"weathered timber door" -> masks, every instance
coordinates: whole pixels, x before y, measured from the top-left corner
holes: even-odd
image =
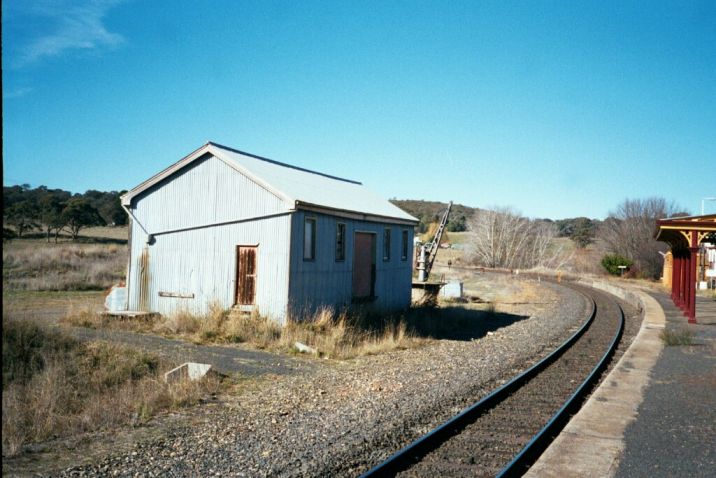
[[[352,294],[354,299],[365,299],[373,297],[375,292],[375,279],[376,275],[375,260],[375,234],[369,233],[356,232],[354,238],[353,270],[352,273]]]
[[[242,305],[251,305],[255,304],[257,260],[257,246],[237,246],[237,254],[236,275],[235,304]]]

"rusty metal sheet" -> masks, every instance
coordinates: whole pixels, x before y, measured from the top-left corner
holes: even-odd
[[[240,305],[251,305],[255,303],[257,271],[256,272],[257,246],[238,246],[237,251],[237,274],[236,303]]]
[[[139,258],[139,309],[142,311],[149,311],[149,252],[147,247],[144,247]]]

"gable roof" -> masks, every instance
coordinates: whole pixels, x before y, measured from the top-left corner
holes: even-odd
[[[290,209],[300,209],[311,210],[358,219],[386,222],[386,221],[409,224],[417,224],[418,220],[380,196],[367,189],[359,182],[317,172],[254,155],[211,142],[209,142],[176,163],[140,184],[122,196],[122,205],[129,206],[133,198],[207,154],[214,156],[252,180],[286,202]]]

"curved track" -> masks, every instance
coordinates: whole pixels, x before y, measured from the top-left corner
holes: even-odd
[[[548,445],[578,407],[604,368],[619,342],[624,328],[624,314],[617,302],[610,295],[585,287],[569,285],[591,298],[593,308],[589,318],[577,332],[547,357],[470,407],[398,452],[382,463],[365,473],[362,477],[393,476],[419,477],[448,476],[521,476]]]

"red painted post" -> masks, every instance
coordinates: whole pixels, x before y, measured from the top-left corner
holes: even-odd
[[[672,301],[675,301],[676,291],[676,270],[677,272],[676,263],[676,257],[672,247],[671,254],[671,266],[672,264],[671,271],[671,295]]]
[[[685,317],[688,317],[690,305],[691,289],[692,284],[690,282],[691,258],[690,253],[688,253],[685,261],[684,276],[683,280],[684,282],[684,293],[682,310]]]
[[[681,305],[682,311],[686,311],[688,306],[689,288],[689,274],[688,276],[690,256],[687,252],[682,260],[682,292]]]
[[[689,323],[696,323],[695,312],[696,314],[696,283],[697,269],[698,255],[699,247],[690,247],[690,274],[689,272],[690,279],[690,290],[688,314]]]
[[[678,262],[678,258],[675,252],[673,252],[673,256],[674,260],[673,265],[675,272],[672,285],[673,291],[673,301],[676,305],[678,297],[679,279],[678,281],[679,275],[678,270],[679,266]]]
[[[680,288],[680,284],[681,270],[680,272],[681,265],[681,261],[678,253],[674,251],[673,253],[674,263],[673,261],[674,273],[674,277],[672,286],[673,290],[673,300],[674,304],[678,307],[679,301]]]
[[[683,304],[684,290],[683,269],[684,271],[684,259],[679,252],[679,263],[678,284],[677,299],[676,304],[681,310]]]

